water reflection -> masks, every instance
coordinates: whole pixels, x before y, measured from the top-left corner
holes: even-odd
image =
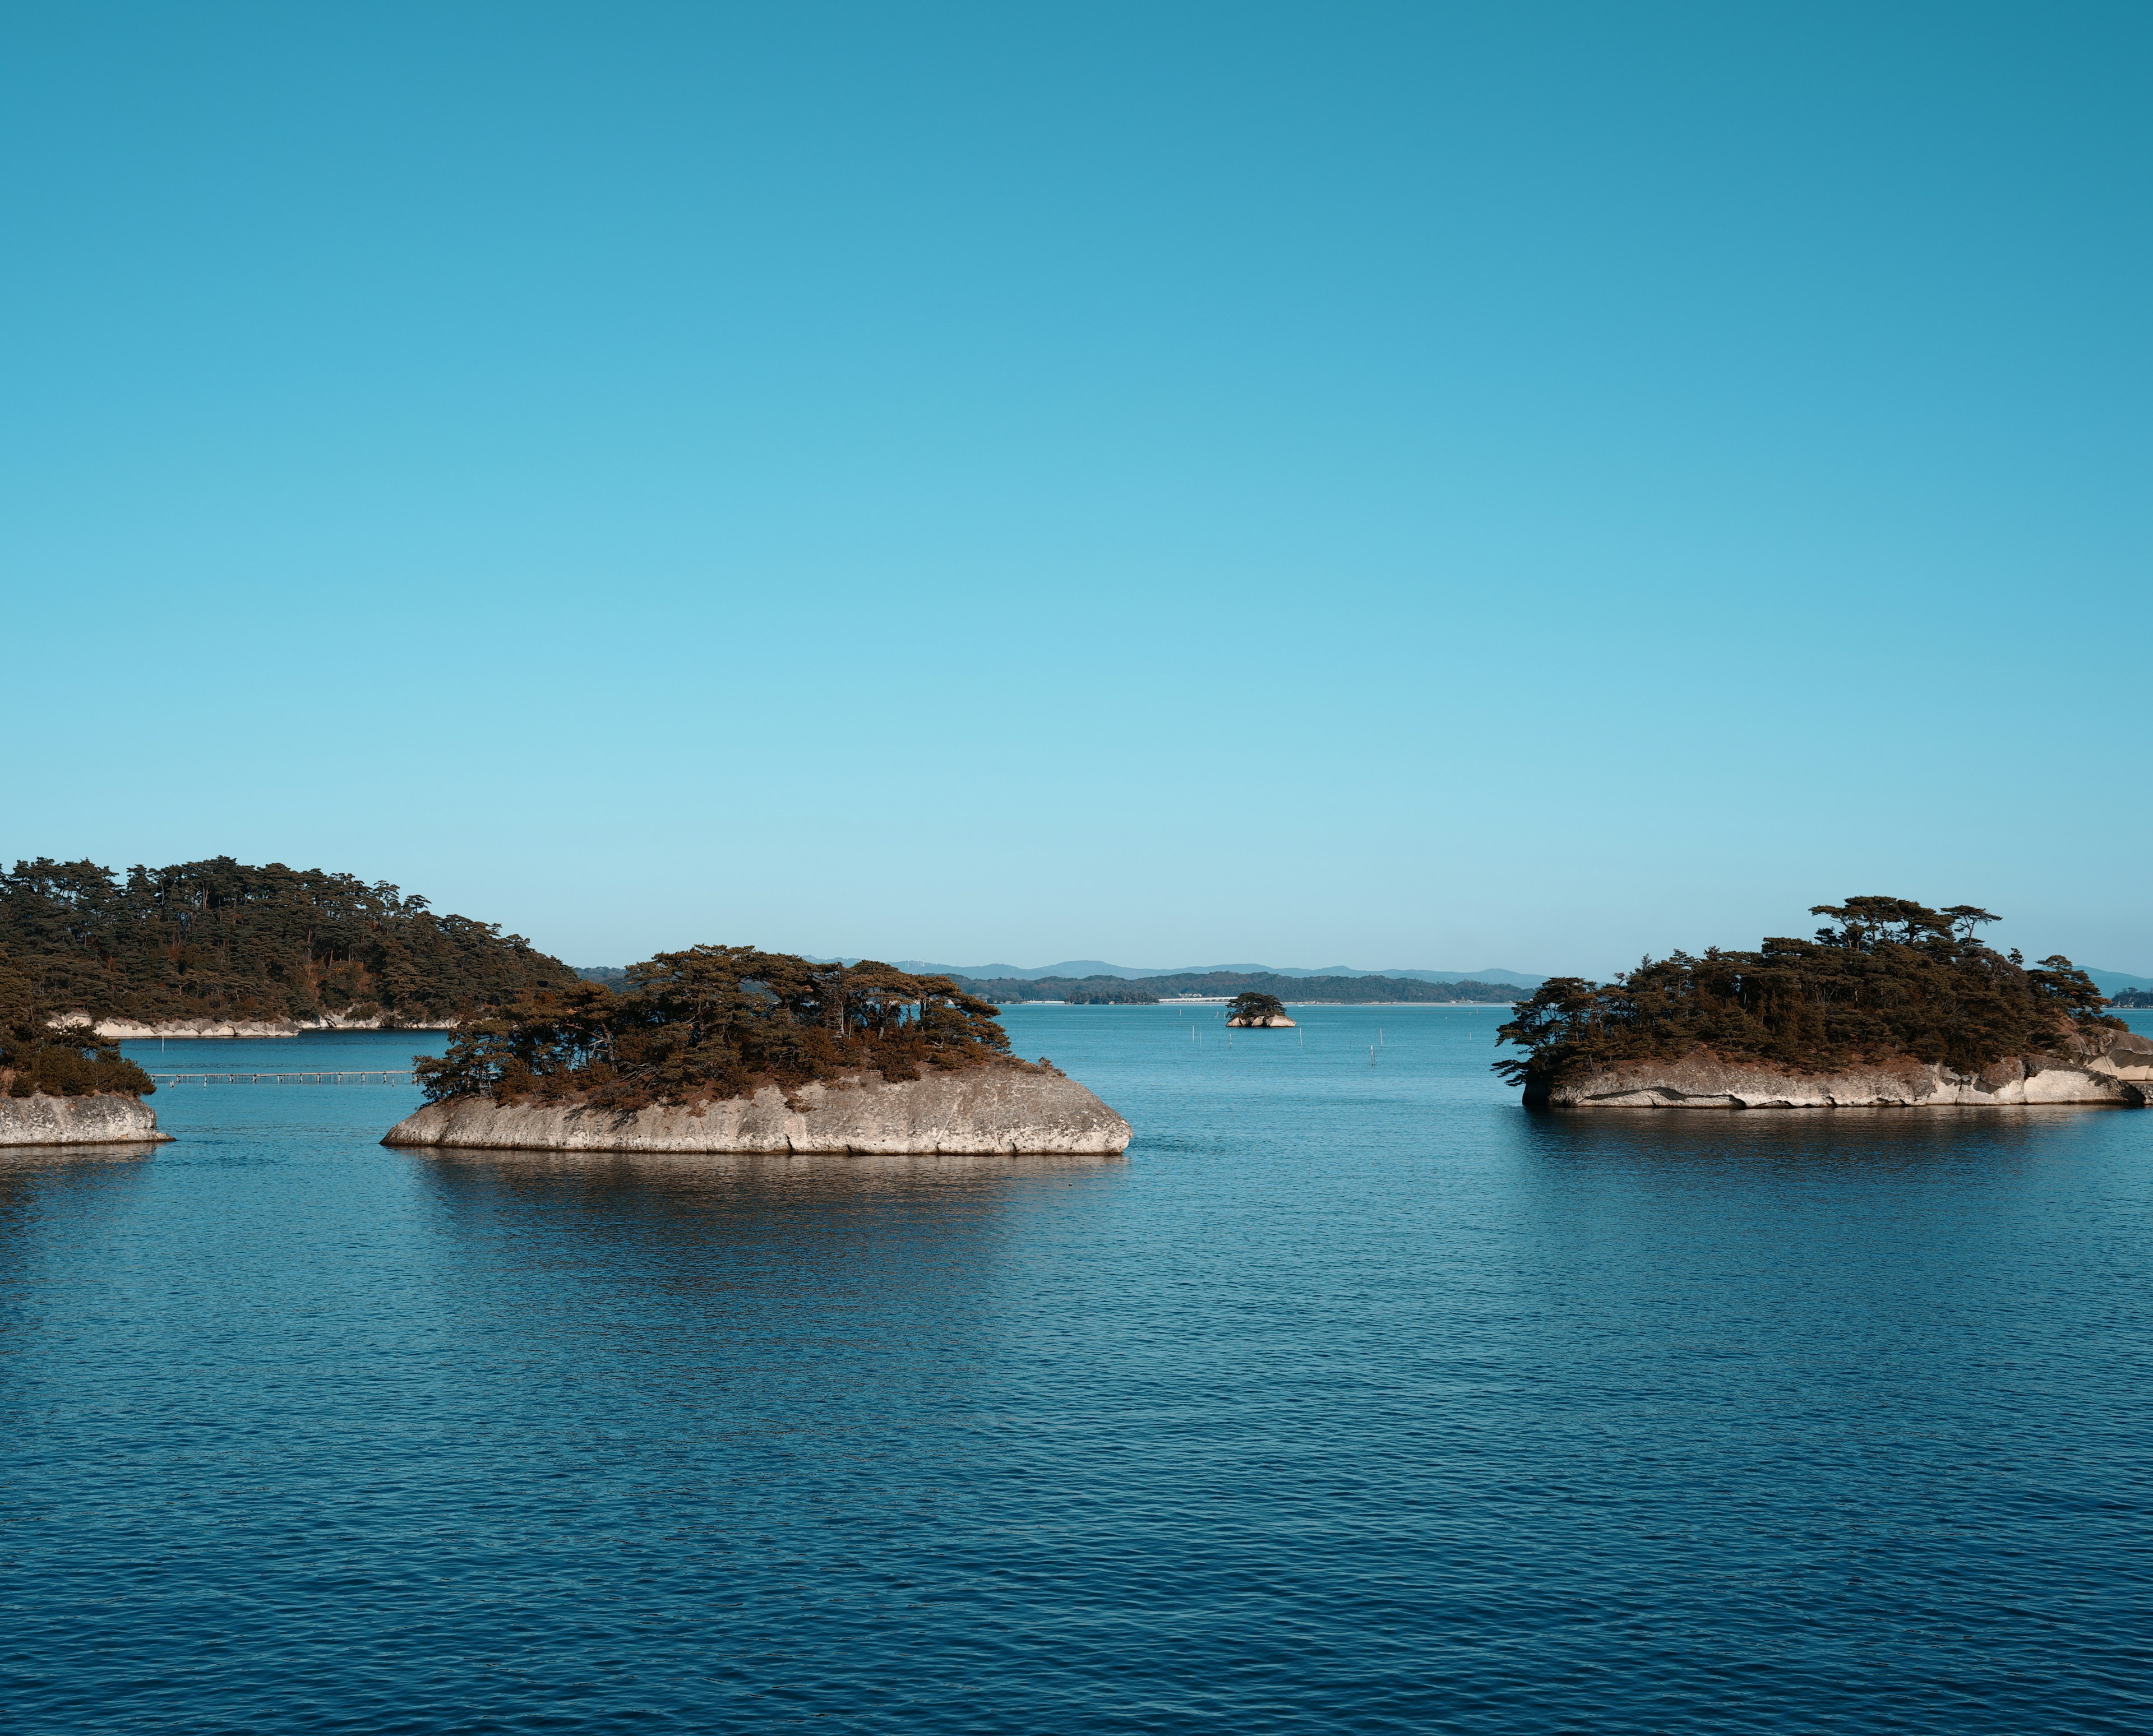
[[[443,1152],[411,1157],[447,1241],[450,1305],[490,1353],[573,1367],[564,1378],[616,1388],[618,1404],[640,1415],[671,1412],[680,1439],[836,1440],[957,1419],[977,1409],[977,1388],[1008,1327],[1007,1287],[1019,1220],[1087,1210],[1092,1196],[1116,1190],[1126,1172],[1118,1160],[1014,1158],[680,1157],[649,1155]]]
[[[2039,1105],[2007,1109],[1967,1106],[1782,1110],[1629,1109],[1521,1111],[1523,1137],[1540,1156],[1558,1159],[1685,1168],[1703,1162],[1738,1165],[1799,1164],[1809,1173],[1840,1165],[1862,1167],[2015,1161],[2037,1151],[2045,1156],[2069,1150],[2078,1140],[2114,1136],[2114,1117],[2141,1112],[2099,1105]]]
[[[734,1156],[499,1152],[435,1152],[414,1159],[451,1233],[511,1262],[539,1256],[551,1265],[566,1257],[653,1291],[735,1293],[749,1280],[806,1292],[829,1284],[872,1282],[881,1295],[949,1294],[977,1288],[996,1254],[1009,1213],[1082,1189],[1111,1186],[1124,1168],[1119,1160],[1098,1158]]]
[[[81,1165],[135,1163],[158,1154],[165,1141],[120,1143],[89,1145],[72,1144],[60,1145],[0,1146],[0,1176]]]
[[[115,1215],[138,1195],[141,1181],[153,1171],[145,1161],[164,1148],[158,1143],[99,1145],[71,1145],[0,1147],[0,1304],[13,1303],[12,1291],[41,1282],[55,1264],[64,1266],[73,1249],[109,1232]]]

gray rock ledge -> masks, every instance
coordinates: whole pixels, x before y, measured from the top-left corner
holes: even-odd
[[[915,1081],[890,1084],[874,1075],[799,1088],[791,1094],[803,1107],[791,1109],[776,1087],[701,1107],[655,1106],[629,1113],[577,1106],[499,1105],[485,1097],[453,1099],[424,1107],[392,1129],[382,1142],[389,1146],[592,1151],[771,1154],[939,1155],[1119,1155],[1132,1138],[1130,1125],[1086,1088],[1057,1074],[1006,1066],[989,1066],[950,1072],[931,1072]]]
[[[52,1096],[39,1093],[22,1098],[0,1094],[0,1147],[160,1143],[170,1141],[171,1135],[158,1131],[154,1112],[137,1097],[115,1094],[76,1096]]]
[[[2153,1097],[2153,1041],[2130,1033],[2102,1031],[2070,1042],[2071,1053],[2008,1058],[1972,1074],[1908,1058],[1828,1074],[1797,1073],[1751,1062],[1727,1062],[1700,1048],[1674,1062],[1642,1062],[1567,1080],[1543,1094],[1527,1094],[1528,1105],[1575,1108],[1679,1108],[1698,1109],[1974,1106],[1997,1107],[2076,1104],[2145,1107]]]
[[[56,1029],[91,1028],[99,1038],[109,1040],[294,1038],[312,1032],[383,1030],[440,1031],[456,1028],[455,1022],[403,1023],[389,1014],[354,1018],[332,1013],[313,1018],[196,1018],[146,1022],[118,1018],[92,1020],[87,1013],[77,1013],[56,1018],[50,1022]]]

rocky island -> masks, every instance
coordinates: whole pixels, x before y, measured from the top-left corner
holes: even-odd
[[[2142,1108],[2153,1098],[2153,1042],[2128,1032],[2084,972],[2059,955],[2028,967],[2019,952],[1999,953],[1975,938],[1975,929],[1998,918],[1972,906],[1936,911],[1905,899],[1868,896],[1811,910],[1833,920],[1810,941],[1768,937],[1756,952],[1677,952],[1601,985],[1572,977],[1551,979],[1518,1007],[1499,1038],[1528,1052],[1494,1064],[1523,1090],[1529,1108],[1775,1108],[2105,1104]]]
[[[629,967],[624,991],[592,982],[540,991],[504,1014],[466,1023],[441,1058],[418,1065],[427,1104],[391,1130],[383,1142],[391,1146],[676,1153],[1120,1154],[1131,1140],[1129,1124],[1088,1090],[1046,1063],[1015,1059],[992,1006],[961,992],[947,977],[914,976],[870,961],[850,967],[734,947],[700,946]]]
[[[1286,1014],[1283,1003],[1273,995],[1258,992],[1247,992],[1236,996],[1230,1004],[1227,1025],[1233,1028],[1295,1028],[1296,1023]]]
[[[0,957],[0,1148],[77,1145],[130,1145],[166,1141],[171,1137],[158,1131],[154,1112],[141,1099],[155,1090],[153,1081],[141,1069],[120,1057],[112,1042],[87,1033],[52,1029],[49,1007],[38,997],[29,978]]]

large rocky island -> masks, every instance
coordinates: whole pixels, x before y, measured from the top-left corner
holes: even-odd
[[[592,982],[538,992],[506,1013],[464,1026],[442,1059],[420,1063],[428,1104],[388,1133],[389,1146],[678,1153],[1120,1154],[1131,1140],[1130,1126],[1092,1093],[1047,1063],[1015,1059],[992,1008],[942,977],[914,976],[871,962],[849,967],[730,947],[703,946],[630,967],[624,991]]]
[[[1648,961],[1610,984],[1553,978],[1519,1006],[1500,1036],[1528,1053],[1494,1064],[1523,1089],[1528,1107],[1651,1108],[2012,1107],[2052,1103],[2144,1107],[2153,1097],[2153,1042],[2128,1032],[2084,972],[2059,955],[2028,967],[2018,952],[1999,953],[1974,937],[1976,928],[1997,918],[1972,906],[1936,911],[1904,899],[1867,896],[1812,910],[1834,920],[1810,941],[1770,937],[1756,952],[1708,951]]]

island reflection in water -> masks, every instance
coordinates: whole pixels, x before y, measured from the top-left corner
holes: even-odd
[[[1593,1162],[1789,1164],[1856,1169],[1901,1163],[1988,1164],[2034,1151],[2052,1152],[2067,1146],[2072,1137],[2115,1118],[2145,1116],[2146,1110],[2093,1104],[1998,1107],[1949,1105],[1916,1108],[1764,1109],[1564,1109],[1520,1111],[1532,1143],[1546,1155]]]
[[[79,1165],[131,1164],[155,1156],[163,1149],[163,1142],[128,1142],[96,1145],[67,1144],[0,1146],[0,1172],[25,1172],[53,1170]]]
[[[750,1437],[781,1436],[796,1454],[804,1436],[890,1433],[919,1447],[922,1425],[960,1421],[980,1404],[970,1388],[1009,1332],[1014,1312],[1001,1295],[1005,1266],[1032,1235],[1126,1175],[1121,1157],[751,1155],[431,1150],[410,1154],[456,1248],[452,1261],[466,1333],[491,1329],[502,1343],[576,1346],[580,1383],[618,1383],[619,1403],[645,1407],[662,1393],[698,1413],[682,1420],[683,1437],[725,1438],[736,1454]]]

